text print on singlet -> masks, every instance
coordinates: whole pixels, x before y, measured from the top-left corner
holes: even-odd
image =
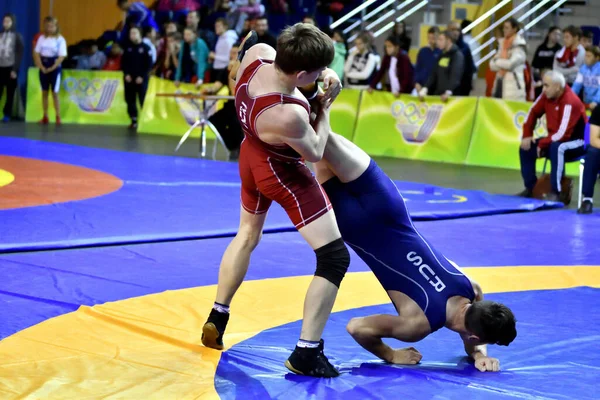
[[[242,102],[241,103],[239,113],[240,122],[248,129],[247,122],[247,107],[246,103]]]
[[[441,292],[447,287],[435,273],[427,264],[423,264],[423,259],[416,252],[412,251],[406,255],[408,261],[413,263],[413,265],[419,267],[419,271],[422,276],[434,287],[437,292]]]

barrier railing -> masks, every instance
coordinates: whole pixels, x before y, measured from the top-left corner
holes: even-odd
[[[471,97],[454,97],[444,104],[438,97],[427,97],[423,103],[416,97],[403,95],[398,98],[387,92],[372,92],[344,89],[332,106],[331,121],[333,130],[351,140],[372,155],[515,169],[519,167],[518,152],[523,124],[532,103],[504,101],[500,99]],[[129,119],[126,113],[122,74],[118,72],[66,71],[60,94],[63,123],[129,125]],[[192,102],[194,98],[178,97],[158,97],[157,93],[198,92],[194,85],[183,84],[177,88],[173,82],[153,77],[150,81],[145,103],[139,119],[139,134],[157,134],[181,137],[197,119],[198,108]],[[39,89],[37,68],[29,71],[27,106],[27,122],[37,122],[41,117],[41,93]],[[546,136],[545,120],[542,119],[535,130],[536,137]],[[567,173],[577,175],[577,165],[568,165]],[[216,102],[210,105],[216,111],[224,104]],[[198,142],[188,141],[185,146],[198,146]],[[200,137],[199,130],[195,130],[190,137]],[[212,131],[208,130],[208,138],[214,138]]]

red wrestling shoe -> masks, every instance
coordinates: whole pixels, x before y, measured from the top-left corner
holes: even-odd
[[[39,122],[39,124],[43,125],[47,125],[49,122],[49,120],[47,116],[44,116]]]
[[[61,126],[62,124],[60,116],[56,116],[55,125],[57,126]]]

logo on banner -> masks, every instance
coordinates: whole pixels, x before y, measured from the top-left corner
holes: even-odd
[[[547,133],[546,116],[544,115],[538,119],[537,124],[534,130],[534,137],[537,138],[546,137]],[[522,133],[523,126],[527,118],[528,112],[521,111],[516,112],[514,117],[513,122],[516,128]]]
[[[90,113],[103,113],[110,109],[113,102],[120,82],[116,79],[93,79],[68,77],[64,82],[63,85],[72,102],[76,103],[82,111]]]
[[[429,105],[425,103],[420,103],[410,102],[406,103],[402,101],[395,101],[391,107],[391,112],[396,120],[396,129],[401,133],[404,140],[409,143],[423,143],[427,141],[432,134],[438,123],[441,117],[443,109],[443,105]]]

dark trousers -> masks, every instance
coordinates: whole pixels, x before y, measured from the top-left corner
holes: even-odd
[[[594,190],[594,186],[596,182],[600,168],[600,149],[590,146],[588,146],[586,153],[585,160],[585,164],[583,178],[582,193],[584,198],[593,198]]]
[[[551,169],[551,184],[553,192],[557,194],[561,192],[561,186],[560,181],[564,175],[566,162],[572,161],[585,154],[584,140],[574,140],[566,142],[552,142],[548,150],[541,156],[546,156],[550,159]],[[520,149],[520,155],[521,173],[526,189],[533,190],[537,181],[536,171],[537,147],[534,142],[529,150]]]
[[[231,151],[239,149],[244,136],[242,129],[237,117],[234,100],[231,100],[226,102],[223,108],[211,116],[210,120],[215,126],[223,139],[228,150]]]
[[[0,99],[4,90],[6,87],[6,102],[4,108],[4,116],[11,116],[13,107],[14,97],[17,85],[17,79],[12,79],[10,75],[11,75],[12,67],[0,67]]]
[[[148,79],[144,77],[144,81],[140,84],[135,84],[135,79],[134,77],[131,83],[124,82],[125,98],[127,105],[128,109],[128,113],[132,121],[137,121],[138,112],[137,105],[137,101],[139,97],[140,106],[144,107],[143,106],[147,90],[148,83]]]

